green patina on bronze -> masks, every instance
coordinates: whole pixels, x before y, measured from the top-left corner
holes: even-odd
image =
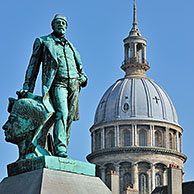
[[[8,170],[8,176],[13,176],[18,174],[23,173],[34,170],[37,170],[43,168],[48,168],[48,169],[64,171],[69,172],[73,172],[78,174],[82,174],[91,176],[95,176],[95,165],[93,164],[87,163],[80,161],[70,159],[66,158],[57,157],[51,156],[41,156],[43,157],[38,157],[31,159],[21,160],[14,163],[10,164],[7,166]]]
[[[33,51],[26,73],[23,89],[18,92],[18,99],[9,98],[9,104],[8,111],[10,114],[8,120],[3,127],[5,131],[5,137],[6,141],[17,144],[19,149],[19,160],[24,159],[29,159],[42,156],[52,156],[67,157],[67,151],[70,135],[71,122],[79,119],[79,94],[81,87],[85,87],[87,84],[87,78],[83,70],[83,68],[79,53],[73,45],[64,37],[67,27],[67,21],[65,17],[61,15],[56,15],[52,22],[52,26],[53,32],[49,35],[37,38],[34,43]],[[33,94],[34,89],[38,73],[39,73],[40,65],[42,65],[42,97]],[[54,145],[49,132],[52,126],[53,126]]]

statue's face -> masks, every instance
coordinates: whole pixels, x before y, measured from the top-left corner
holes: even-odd
[[[58,34],[59,35],[64,35],[66,32],[67,25],[65,21],[61,19],[57,19],[54,21],[54,25],[53,28],[54,32]]]
[[[25,136],[28,135],[29,129],[31,124],[31,120],[30,119],[26,119],[28,120],[22,118],[16,113],[12,112],[9,117],[7,121],[3,126],[2,128],[3,128],[5,135],[5,139],[7,142],[11,142],[16,144],[20,142],[25,139]]]

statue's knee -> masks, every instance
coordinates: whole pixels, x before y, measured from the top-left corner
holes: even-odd
[[[67,120],[67,114],[62,112],[57,112],[56,115],[56,119],[57,121],[63,119],[63,120]]]
[[[56,113],[56,120],[61,120],[63,118],[63,114],[61,112],[57,112],[59,113]]]

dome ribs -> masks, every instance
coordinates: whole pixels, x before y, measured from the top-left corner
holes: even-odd
[[[165,103],[161,93],[158,88],[157,88],[155,84],[153,84],[153,82],[149,80],[149,81],[155,89],[159,97],[160,102],[162,110],[163,119],[167,120],[166,112]]]
[[[120,117],[120,113],[122,105],[122,99],[124,90],[126,85],[128,81],[126,78],[121,85],[121,86],[118,93],[119,93],[116,99],[115,106],[115,117],[118,118]]]
[[[136,98],[135,85],[135,80],[136,79],[132,78],[132,82],[131,87],[132,85],[131,94],[132,99],[131,103],[132,101],[131,106],[131,115],[132,117],[136,117],[136,101],[135,96]]]
[[[141,81],[144,87],[147,101],[147,107],[148,113],[148,117],[153,117],[152,108],[151,97],[150,92],[148,88],[148,86],[145,80],[146,79],[141,79]]]
[[[95,116],[95,125],[98,124],[112,121],[131,120],[145,120],[165,122],[174,124],[178,124],[177,118],[176,111],[172,102],[167,94],[157,83],[152,80],[148,78],[133,77],[124,78],[120,79],[113,84],[105,93],[99,103]]]

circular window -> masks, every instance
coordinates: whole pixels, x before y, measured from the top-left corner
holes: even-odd
[[[126,102],[123,106],[123,110],[126,111],[130,110],[129,109],[129,104],[127,103]]]

